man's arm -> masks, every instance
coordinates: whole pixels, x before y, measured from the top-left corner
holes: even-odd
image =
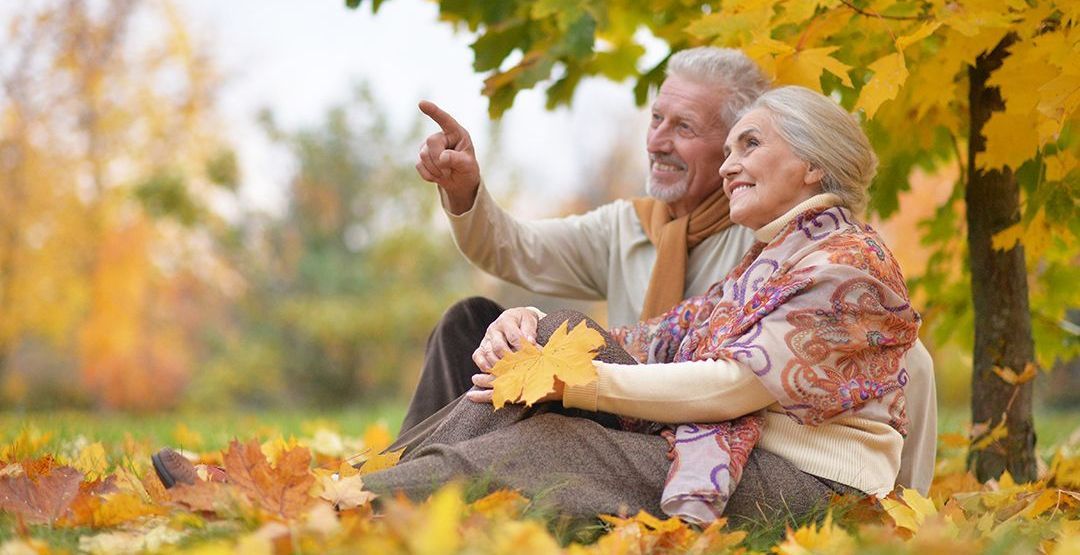
[[[445,195],[443,198],[455,242],[462,253],[475,265],[486,272],[536,293],[567,298],[602,300],[607,297],[607,282],[610,259],[610,244],[615,223],[617,206],[608,204],[586,214],[523,222],[507,214],[481,186],[474,205],[468,212],[456,216],[451,213]]]
[[[471,138],[466,130],[451,116],[433,103],[422,101],[419,108],[440,126],[440,130],[427,138],[421,148],[416,169],[422,178],[438,185],[443,206],[450,220],[457,246],[469,260],[487,272],[537,293],[572,298],[603,300],[607,295],[608,250],[615,216],[613,207],[608,206],[581,216],[525,222],[512,218],[495,203],[481,185],[479,167]]]

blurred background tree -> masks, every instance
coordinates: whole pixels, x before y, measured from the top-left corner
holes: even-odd
[[[348,102],[331,108],[320,125],[294,130],[282,130],[271,113],[264,111],[260,118],[267,134],[295,160],[295,171],[288,184],[286,213],[278,218],[249,213],[235,230],[230,255],[235,265],[243,269],[248,287],[233,313],[236,328],[219,340],[218,353],[193,389],[193,400],[201,404],[242,400],[340,405],[366,398],[405,395],[411,388],[420,365],[428,332],[445,308],[465,292],[472,274],[444,230],[436,229],[437,197],[430,186],[415,177],[412,148],[420,141],[417,129],[400,138],[392,135],[382,110],[365,86],[359,86]]]
[[[466,291],[474,275],[457,253],[445,229],[436,229],[437,198],[412,169],[419,128],[395,136],[375,98],[361,85],[347,101],[328,110],[320,125],[284,130],[267,111],[261,118],[265,132],[294,164],[281,215],[244,209],[235,193],[242,179],[236,154],[222,137],[217,94],[223,81],[208,45],[193,39],[181,15],[170,2],[57,0],[36,2],[5,25],[0,70],[0,284],[0,399],[7,408],[87,407],[144,410],[178,407],[336,406],[387,395],[397,398],[412,388],[428,332],[443,310]]]
[[[36,4],[17,13],[4,30],[0,81],[5,89],[0,110],[0,378],[6,400],[35,405],[87,404],[103,407],[151,408],[175,403],[199,354],[195,339],[208,316],[188,310],[194,304],[212,305],[222,291],[214,285],[224,271],[212,251],[205,250],[206,230],[216,219],[205,206],[229,184],[216,183],[207,166],[229,149],[216,135],[212,96],[220,83],[207,54],[191,42],[182,22],[167,4],[146,4],[132,0],[93,2],[72,0]],[[151,22],[157,39],[135,49],[136,21]]]

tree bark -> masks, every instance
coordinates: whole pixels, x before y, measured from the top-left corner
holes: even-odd
[[[971,449],[967,463],[980,481],[998,478],[1006,469],[1018,482],[1036,480],[1035,440],[1032,409],[1033,381],[1015,385],[1007,383],[993,371],[993,367],[1010,368],[1019,373],[1033,360],[1034,349],[1023,244],[1007,250],[994,250],[991,236],[1020,221],[1019,187],[1012,169],[985,171],[976,168],[975,153],[986,149],[981,130],[993,112],[1003,110],[1004,104],[999,90],[986,84],[991,72],[1001,66],[1015,37],[1009,35],[991,51],[980,56],[973,67],[969,67],[970,145],[967,164],[970,178],[966,188],[966,202],[975,334],[972,381],[972,413],[975,435],[973,443],[992,431],[1004,420],[1007,434],[982,449]]]

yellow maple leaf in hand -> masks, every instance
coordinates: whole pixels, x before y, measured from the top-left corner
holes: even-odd
[[[529,406],[553,391],[556,377],[567,385],[587,385],[597,379],[597,373],[592,363],[596,351],[606,342],[599,332],[590,328],[582,320],[573,330],[567,331],[567,322],[563,322],[550,337],[546,346],[541,349],[528,342],[522,348],[504,357],[496,363],[490,372],[496,377],[493,383],[493,405],[497,410],[506,404],[520,401]]]

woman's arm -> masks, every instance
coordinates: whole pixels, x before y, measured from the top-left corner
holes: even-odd
[[[566,387],[563,392],[563,403],[566,407],[605,412],[663,423],[714,422],[732,419],[762,409],[776,401],[771,394],[750,371],[735,361],[725,360],[705,360],[691,362],[633,365],[621,365],[594,361],[598,374],[598,380],[586,386]]]

